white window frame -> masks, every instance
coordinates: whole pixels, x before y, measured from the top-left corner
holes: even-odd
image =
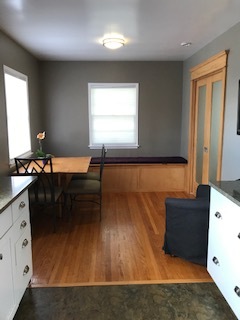
[[[29,105],[28,82],[28,77],[25,75],[9,67],[4,65],[3,67],[4,75],[5,94],[6,110],[7,120],[8,140],[9,162],[10,166],[14,164],[14,158],[22,156],[23,157],[28,156],[32,154],[31,149],[30,119]],[[9,86],[10,84],[8,76],[13,77],[13,79],[17,80],[14,85],[21,90],[19,91]]]
[[[101,148],[103,143],[108,149],[120,149],[125,148],[135,149],[139,147],[138,140],[138,117],[139,83],[88,83],[88,100],[89,122],[89,145],[90,149],[97,149]],[[97,108],[94,108],[95,101],[94,100],[94,94],[98,88],[100,93],[104,91],[100,89],[109,90],[109,93],[106,94],[108,103],[110,101],[114,107],[110,113],[110,108],[103,108],[103,113],[98,111],[102,108],[100,103]],[[121,112],[119,108],[120,104],[117,103],[121,100],[120,98],[117,102],[115,98],[118,90],[120,95],[121,89],[133,89],[132,96],[133,102],[130,107],[127,100],[126,106],[122,105]],[[107,129],[105,133],[102,132],[103,126],[100,126],[100,130],[97,129],[97,125],[95,125],[96,130],[94,132],[94,125],[98,122],[111,124],[109,127],[105,126]],[[120,120],[127,127],[122,130],[123,140],[119,139],[119,134]],[[112,101],[109,94],[113,88],[114,93]],[[116,118],[116,126],[112,125]],[[97,137],[102,136],[102,140]],[[112,136],[109,135],[112,131]]]

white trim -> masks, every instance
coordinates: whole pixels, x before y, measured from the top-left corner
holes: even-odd
[[[25,115],[24,118],[25,120],[27,118],[28,127],[26,129],[27,138],[29,139],[28,143],[26,145],[30,144],[29,145],[29,150],[25,150],[23,155],[20,156],[30,155],[31,153],[31,140],[30,119],[30,114],[29,101],[28,80],[28,76],[13,69],[5,65],[3,65],[4,78],[5,96],[5,102],[7,118],[7,125],[8,131],[9,129],[9,120],[8,115],[9,111],[7,105],[7,99],[6,76],[11,76],[17,79],[24,81],[24,90],[26,87],[26,101],[25,99],[26,104],[24,104],[27,109],[23,110],[27,110]],[[16,137],[22,136],[17,131],[21,129],[16,126],[14,133]],[[10,154],[9,157],[9,163],[11,166],[14,162],[14,158],[10,158]],[[9,143],[9,136],[8,137],[8,145]],[[15,157],[16,157],[21,155],[15,155]],[[13,94],[14,96],[14,91]],[[12,137],[12,132],[11,135]]]

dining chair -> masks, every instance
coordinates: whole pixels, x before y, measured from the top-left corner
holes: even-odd
[[[53,171],[52,158],[21,158],[17,157],[19,158],[15,158],[16,171],[18,175],[33,175],[38,177],[37,181],[29,190],[29,194],[30,206],[46,207],[49,206],[55,207],[53,211],[52,210],[53,218],[54,232],[56,232],[56,223],[57,213],[55,208],[57,204],[61,204],[60,199],[63,192],[63,187],[56,185],[55,178],[56,178]]]
[[[101,176],[102,172],[101,171],[102,168],[101,163],[105,161],[105,156],[106,154],[105,149],[106,151],[104,144],[103,144],[101,149],[100,166],[100,167],[98,172],[93,172],[81,173],[73,174],[71,179],[74,180],[84,179],[97,180],[101,181]]]
[[[101,222],[102,210],[102,181],[105,159],[107,151],[103,145],[103,148],[100,166],[99,178],[92,179],[92,177],[88,178],[78,179],[72,179],[69,184],[64,191],[64,202],[66,207],[69,197],[70,199],[70,211],[72,210],[73,202],[90,202],[98,204],[100,207],[100,220]]]

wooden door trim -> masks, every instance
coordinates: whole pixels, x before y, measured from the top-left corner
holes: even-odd
[[[221,70],[226,67],[227,63],[227,61],[228,51],[221,51],[221,52],[190,69],[191,75],[191,80],[196,80],[202,78],[200,77],[205,77],[211,74],[211,73],[215,73]]]
[[[222,109],[220,123],[219,131],[221,132],[221,139],[219,139],[219,143],[218,148],[219,152],[219,156],[222,160],[223,141],[223,135],[224,127],[223,129],[224,124],[225,106],[225,102],[226,84],[226,65],[222,70],[222,86],[223,84],[221,103],[222,103],[221,108]],[[217,174],[217,180],[220,180],[221,178],[222,166],[222,161],[218,161]]]
[[[219,180],[221,176],[221,166],[222,150],[223,128],[223,123],[225,100],[226,76],[227,59],[229,51],[225,50],[217,54],[203,62],[190,69],[191,74],[190,97],[190,106],[189,129],[189,133],[188,156],[188,165],[189,171],[188,178],[189,176],[187,190],[191,194],[195,194],[196,188],[194,184],[194,162],[195,138],[195,123],[197,115],[195,101],[196,103],[196,89],[197,81],[202,78],[207,77],[216,73],[222,72],[222,82],[223,86],[222,91],[222,107],[223,109],[221,121],[221,128],[222,136],[219,140],[219,163],[217,172]]]

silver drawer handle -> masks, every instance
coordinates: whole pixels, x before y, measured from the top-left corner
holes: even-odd
[[[21,229],[25,228],[27,224],[27,223],[24,219],[21,223],[20,228]]]
[[[3,254],[0,254],[0,260],[3,260]]]
[[[26,239],[24,239],[22,243],[22,248],[25,248],[28,244],[28,240]]]
[[[23,209],[26,205],[24,201],[21,201],[19,205],[19,209]]]
[[[219,219],[222,219],[222,217],[221,213],[217,211],[215,214],[215,217]]]
[[[27,274],[28,273],[30,269],[28,265],[26,265],[23,271],[23,276]]]
[[[239,232],[238,237],[240,240],[240,234]]]
[[[240,297],[240,289],[237,285],[234,289],[235,293],[239,296],[237,297]]]
[[[213,257],[212,261],[218,266],[220,266],[219,260],[215,257]]]

